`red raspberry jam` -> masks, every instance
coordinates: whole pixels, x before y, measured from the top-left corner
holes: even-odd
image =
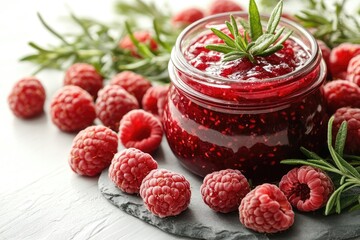
[[[229,62],[221,62],[223,54],[205,49],[206,44],[220,42],[208,28],[216,26],[221,28],[228,17],[227,13],[203,19],[185,29],[178,39],[169,64],[169,71],[172,84],[164,115],[164,128],[170,148],[184,166],[197,175],[204,176],[211,172],[229,168],[238,169],[256,184],[278,180],[289,170],[289,166],[280,164],[282,159],[301,157],[300,147],[303,146],[309,149],[319,151],[324,147],[327,119],[321,88],[326,76],[325,66],[321,61],[321,56],[315,40],[308,32],[293,22],[282,20],[279,24],[294,31],[291,38],[284,43],[284,48],[271,56],[256,58],[257,64],[252,64],[248,59],[241,59]],[[238,15],[247,18],[244,14]]]

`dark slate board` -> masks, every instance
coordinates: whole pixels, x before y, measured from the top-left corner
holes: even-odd
[[[282,239],[321,240],[360,239],[360,211],[350,213],[346,212],[340,215],[324,216],[319,212],[313,213],[295,213],[295,222],[293,226],[285,232],[265,235],[254,232],[243,227],[238,218],[238,213],[224,214],[214,212],[206,205],[202,201],[199,189],[202,182],[202,179],[183,168],[176,159],[168,147],[166,140],[164,140],[160,149],[153,155],[159,164],[159,168],[165,168],[183,174],[190,181],[192,191],[191,202],[188,209],[176,217],[160,218],[156,217],[147,211],[139,196],[130,195],[122,192],[116,187],[108,177],[108,169],[101,174],[98,184],[100,190],[104,197],[111,203],[123,211],[144,221],[149,224],[153,225],[166,232],[176,235],[198,239],[244,239],[248,240],[257,239],[261,240],[272,239]]]

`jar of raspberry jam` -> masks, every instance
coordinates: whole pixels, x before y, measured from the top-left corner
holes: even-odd
[[[184,166],[197,175],[204,176],[211,172],[227,168],[238,169],[256,184],[279,180],[290,167],[279,162],[284,159],[301,157],[300,146],[311,150],[322,151],[326,138],[326,127],[328,118],[326,114],[321,87],[325,80],[326,70],[316,40],[307,31],[297,24],[288,20],[281,20],[279,26],[293,31],[291,37],[285,41],[283,49],[267,57],[256,57],[257,64],[251,63],[248,59],[244,58],[228,62],[222,62],[223,53],[212,51],[205,48],[207,44],[222,43],[220,39],[211,32],[210,28],[226,29],[224,22],[230,17],[227,13],[203,19],[189,26],[180,34],[174,47],[169,65],[169,72],[171,80],[170,94],[164,112],[164,128],[167,140],[172,151]],[[238,13],[233,16],[247,18],[247,13]],[[262,20],[267,21],[268,17],[263,16]]]

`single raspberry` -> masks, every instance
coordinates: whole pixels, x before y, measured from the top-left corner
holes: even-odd
[[[347,70],[347,79],[353,82],[359,86],[360,86],[360,55],[358,55],[354,57],[350,60]]]
[[[149,112],[155,115],[160,117],[161,120],[162,116],[162,115],[166,101],[164,101],[167,97],[168,92],[169,90],[169,86],[167,85],[165,86],[154,86],[149,88],[146,92],[142,100],[142,106],[144,110]]]
[[[322,54],[322,58],[323,58],[326,64],[328,72],[330,72],[330,58],[331,50],[323,41],[319,40],[317,40],[317,42]]]
[[[243,7],[242,7],[237,3],[235,1],[229,0],[223,0],[221,1],[215,0],[210,4],[209,9],[209,14],[212,15],[220,13],[223,13],[237,11],[243,11]]]
[[[250,190],[250,186],[247,180],[243,174],[239,170],[228,169],[224,170],[213,172],[205,176],[203,183],[200,188],[201,193],[203,201],[212,209],[217,212],[228,213],[237,210],[239,206],[241,201]]]
[[[124,116],[120,122],[119,137],[123,145],[127,148],[133,147],[138,149],[144,152],[150,153],[159,147],[162,139],[163,131],[161,123],[155,116],[141,109],[137,109],[129,112]]]
[[[66,70],[64,81],[64,85],[75,85],[81,87],[92,95],[95,100],[97,96],[97,92],[103,87],[103,78],[96,70],[92,65],[84,63],[75,63]]]
[[[120,121],[125,114],[131,110],[139,108],[139,105],[135,97],[129,93],[121,87],[116,85],[109,85],[100,90],[95,104],[96,108],[96,112],[98,117],[104,125],[110,128],[115,131],[119,130]]]
[[[187,8],[179,12],[172,17],[172,21],[173,25],[178,26],[178,25],[183,26],[189,25],[190,24],[204,17],[205,16],[202,10],[199,9],[194,7],[190,7],[192,8]]]
[[[246,227],[258,232],[273,233],[285,230],[292,226],[294,222],[294,213],[290,204],[282,191],[275,185],[266,183],[258,186],[246,195],[241,202],[239,209],[240,220]]]
[[[72,170],[76,173],[80,175],[91,176],[95,176],[102,172],[105,168],[109,166],[114,155],[117,151],[118,143],[117,135],[115,132],[104,126],[90,126],[83,130],[78,133],[74,139],[71,148],[69,160],[69,164]]]
[[[136,40],[148,46],[149,46],[150,50],[155,51],[158,49],[158,45],[149,32],[145,31],[141,31],[137,32],[134,32],[134,36]],[[137,53],[137,49],[136,47],[129,36],[125,36],[119,43],[119,47],[122,49],[129,50],[132,54],[133,56],[138,57],[139,57],[139,54]]]
[[[151,155],[134,148],[129,148],[115,155],[111,163],[109,170],[109,176],[111,180],[115,183],[118,188],[127,193],[131,194],[135,193],[139,193],[140,186],[143,180],[151,170],[157,169],[158,165]]]
[[[52,100],[51,105],[51,117],[53,122],[60,130],[68,132],[75,132],[83,129],[93,124],[96,117],[95,106],[93,102],[93,99],[90,94],[81,88],[77,86],[72,85],[64,86],[64,87],[57,91]]]
[[[360,109],[358,108],[349,108],[345,107],[337,110],[334,115],[333,130],[333,138],[334,140],[339,129],[341,124],[343,121],[347,121],[347,135],[345,147],[344,151],[345,153],[359,155],[360,153]]]
[[[177,215],[186,210],[190,202],[191,195],[190,184],[183,175],[176,173],[163,169],[155,169],[150,172],[144,179],[140,187],[140,195],[143,200],[145,205],[150,212],[157,216],[161,218]]]
[[[329,60],[330,70],[334,79],[335,78],[345,79],[346,75],[347,68],[350,60],[355,56],[360,54],[360,44],[343,43],[336,47],[332,49]]]
[[[11,91],[8,97],[8,103],[10,108],[14,114],[16,116],[20,118],[31,118],[36,116],[42,113],[46,96],[45,90],[43,86],[39,80],[34,77],[26,77],[16,82]]]
[[[329,82],[325,85],[323,89],[325,98],[328,106],[329,113],[334,113],[338,109],[342,107],[360,107],[360,88],[354,83],[349,81],[343,80],[336,80]]]
[[[129,71],[124,71],[114,76],[110,83],[112,85],[118,85],[124,88],[126,91],[135,96],[139,104],[143,103],[142,102],[142,99],[147,90],[152,86],[151,82],[149,80],[142,76],[133,72]]]
[[[335,188],[332,181],[328,175],[320,169],[309,166],[302,166],[302,167],[291,169],[287,174],[283,176],[279,184],[279,188],[285,195],[293,207],[296,207],[298,210],[307,212],[310,211],[314,211],[324,206]]]

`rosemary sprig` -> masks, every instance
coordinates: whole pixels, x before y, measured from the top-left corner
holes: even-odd
[[[331,5],[322,0],[308,0],[307,7],[299,13],[295,15],[303,26],[310,29],[316,39],[320,39],[326,43],[330,47],[334,47],[345,42],[356,43],[360,44],[360,20],[358,15],[348,13],[346,9],[347,5],[350,1],[346,0],[337,0]],[[355,0],[351,3],[355,4]]]
[[[283,48],[282,43],[292,34],[291,30],[280,39],[279,39],[286,28],[283,27],[277,30],[278,25],[281,17],[283,3],[281,0],[273,10],[270,16],[265,33],[263,31],[263,27],[260,20],[260,15],[255,0],[250,0],[249,9],[249,21],[242,19],[239,20],[244,30],[243,34],[239,33],[239,29],[236,21],[234,17],[230,15],[230,22],[226,22],[226,25],[233,37],[232,37],[217,29],[211,27],[211,31],[217,36],[224,41],[224,44],[211,44],[206,46],[207,49],[220,52],[225,54],[223,60],[224,61],[232,61],[241,58],[248,58],[252,63],[256,64],[255,56],[268,56],[278,51]]]
[[[120,71],[129,70],[136,72],[145,76],[154,81],[169,82],[167,67],[170,56],[171,50],[181,29],[171,28],[169,11],[160,11],[153,2],[147,3],[141,0],[137,0],[130,3],[119,1],[116,5],[116,10],[128,19],[125,23],[107,24],[85,18],[80,18],[70,12],[70,18],[74,24],[80,31],[73,33],[60,33],[50,26],[40,14],[37,14],[41,23],[47,30],[59,40],[58,44],[45,47],[33,42],[29,42],[29,46],[35,50],[35,53],[22,57],[19,61],[31,62],[39,66],[33,74],[35,74],[45,69],[51,69],[66,70],[72,63],[81,62],[92,64],[105,78],[109,78]],[[152,51],[146,44],[140,43],[135,39],[133,33],[135,28],[137,31],[140,24],[138,15],[143,16],[142,21],[153,22],[152,31],[154,35],[154,39],[157,43],[158,47],[156,51]],[[134,56],[130,51],[120,49],[118,45],[120,40],[128,33],[132,41],[137,48],[138,56]]]
[[[319,168],[331,174],[332,178],[337,185],[337,187],[330,197],[325,208],[325,216],[335,211],[337,214],[341,213],[342,209],[350,207],[350,211],[355,210],[360,210],[360,168],[358,167],[360,157],[344,155],[343,152],[345,145],[347,130],[347,121],[342,122],[336,137],[334,146],[333,147],[332,129],[334,118],[333,116],[328,122],[327,143],[330,154],[330,159],[323,159],[315,153],[303,148],[300,149],[307,158],[307,160],[297,159],[290,159],[281,161],[281,163],[288,164],[298,164],[307,165]]]

